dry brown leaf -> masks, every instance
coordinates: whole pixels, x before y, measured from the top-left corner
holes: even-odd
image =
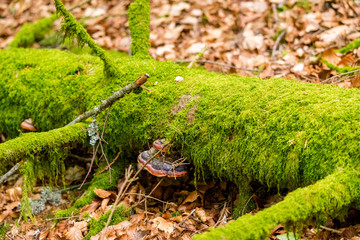
[[[155,228],[157,228],[162,231],[165,232],[166,236],[169,236],[174,230],[174,225],[173,223],[168,221],[161,217],[156,217],[158,218],[153,219],[153,223],[152,227]]]
[[[343,57],[342,57],[340,62],[338,62],[337,66],[341,67],[348,66],[352,66],[356,61],[357,60],[352,53],[350,54],[348,54]]]
[[[44,229],[46,230],[41,231],[40,236],[39,234],[38,240],[45,240],[49,238],[47,238],[50,232],[50,230],[48,229]]]
[[[325,50],[322,54],[322,59],[323,59],[334,65],[336,65],[340,62],[341,58],[336,54],[338,53],[336,53],[334,48],[332,48]]]
[[[75,227],[71,227],[65,234],[65,236],[67,240],[79,240],[83,239],[83,236],[81,230],[74,226]]]
[[[186,198],[183,202],[182,204],[189,203],[191,203],[195,201],[199,198],[203,199],[202,193],[201,195],[196,189],[195,191],[191,192]]]
[[[21,199],[22,195],[22,191],[21,187],[12,187],[14,188],[10,188],[6,190],[7,195],[8,195],[10,200],[13,201],[19,201]]]
[[[99,197],[105,199],[103,198],[107,198],[112,194],[110,193],[112,192],[101,189],[98,189],[96,188],[93,190],[95,194]]]
[[[204,224],[207,220],[207,218],[205,210],[202,208],[195,208],[195,214]]]

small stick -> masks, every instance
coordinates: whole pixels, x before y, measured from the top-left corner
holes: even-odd
[[[75,218],[80,217],[80,215],[76,215],[76,216],[63,217],[53,218],[48,218],[44,220],[46,221],[61,220],[66,219]]]
[[[124,195],[135,195],[144,197],[152,199],[160,202],[165,204],[169,204],[169,202],[164,201],[157,198],[153,197],[152,196],[139,193],[127,193]],[[133,206],[131,207],[135,207],[139,205],[140,204],[141,204],[142,199],[141,201]]]
[[[335,233],[339,235],[343,234],[342,233],[341,231],[337,230],[327,227],[320,225],[320,228],[324,230],[331,231],[329,232]]]
[[[13,167],[6,173],[0,178],[0,184],[4,183],[7,179],[8,178],[16,172],[19,168],[23,162],[23,160],[22,160]]]
[[[187,68],[191,68],[199,59],[200,58],[203,56],[205,51],[208,50],[208,46],[206,44],[204,47],[196,56],[189,64],[187,67]]]
[[[201,63],[208,63],[221,66],[224,67],[230,68],[243,70],[246,71],[256,72],[260,72],[263,70],[252,69],[239,67],[232,65],[222,63],[214,62],[216,61],[204,60],[199,60],[196,62]],[[174,61],[174,63],[187,63],[192,62],[189,60],[176,60],[178,61]]]
[[[185,217],[179,224],[180,228],[182,224],[195,212],[195,209],[193,209],[190,213],[190,214]]]
[[[132,178],[130,178],[132,174],[132,169],[130,164],[130,166],[125,173],[125,180],[121,187],[121,188],[118,193],[112,209],[104,229],[105,229],[105,231],[102,236],[101,234],[100,240],[101,240],[104,238],[102,237],[106,235],[107,230],[106,230],[109,225],[110,222],[114,212],[119,202],[125,194],[130,185],[133,181],[137,180],[137,177],[139,174],[151,160],[155,158],[160,152],[161,151],[157,151],[142,167],[138,170]]]
[[[273,47],[272,52],[272,58],[275,58],[275,53],[276,55],[277,48],[281,40],[285,34],[286,32],[286,30],[283,30],[279,35],[276,40]]]
[[[107,99],[101,102],[101,104],[93,109],[86,112],[78,116],[72,121],[65,126],[67,126],[72,125],[88,118],[92,116],[96,116],[97,115],[105,109],[109,107],[116,101],[123,97],[127,94],[131,92],[133,90],[139,87],[145,83],[149,77],[150,76],[146,73],[134,82],[127,85],[123,88],[116,92],[111,96]]]
[[[81,7],[86,4],[89,3],[91,3],[91,0],[85,0],[79,3],[80,4],[74,5],[74,6],[69,8],[68,11],[71,11],[77,8]]]
[[[120,155],[121,151],[119,151],[119,153],[117,155],[110,164],[110,166],[113,165]],[[100,174],[105,171],[110,167],[108,166],[107,166],[102,170],[100,171],[96,174]]]

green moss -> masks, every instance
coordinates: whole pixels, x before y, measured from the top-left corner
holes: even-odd
[[[360,95],[359,89],[344,89],[330,85],[313,84],[281,79],[272,79],[264,80],[257,78],[230,76],[207,72],[200,69],[187,69],[169,62],[159,62],[149,59],[118,57],[114,63],[119,64],[121,75],[113,81],[106,84],[102,83],[103,64],[97,58],[86,55],[78,55],[52,50],[13,49],[1,51],[0,58],[0,103],[0,131],[16,137],[21,120],[30,117],[34,119],[36,127],[43,131],[67,124],[77,115],[92,108],[128,83],[133,81],[146,72],[151,76],[145,86],[150,92],[144,91],[139,94],[131,93],[112,106],[104,137],[110,144],[106,146],[106,152],[111,156],[116,155],[121,150],[124,154],[123,158],[135,161],[139,151],[147,148],[147,142],[163,137],[172,136],[176,128],[178,132],[174,142],[176,148],[180,149],[184,139],[184,156],[194,164],[197,176],[201,176],[202,172],[235,182],[240,186],[256,181],[266,186],[293,189],[310,184],[326,177],[341,167],[351,167],[356,169],[359,165],[360,154],[358,148],[360,141],[359,107]],[[179,103],[178,99],[185,94],[200,95],[199,99],[191,102],[176,114],[172,113],[173,107]],[[193,123],[187,123],[188,110],[198,102]],[[182,76],[185,80],[179,83],[174,82],[175,76]],[[105,112],[97,117],[99,124],[103,123]]]
[[[314,217],[321,218],[325,218],[329,214],[335,216],[345,208],[346,210],[354,201],[354,199],[359,199],[360,193],[360,185],[359,172],[348,168],[346,171],[340,170],[313,185],[297,190],[288,194],[283,201],[279,203],[261,211],[254,215],[249,214],[244,216],[233,222],[229,223],[224,227],[220,227],[213,229],[209,232],[201,235],[196,235],[193,240],[208,239],[237,239],[246,240],[265,239],[269,232],[273,228],[278,224],[282,224],[288,226],[295,226],[292,230],[300,229],[293,222],[305,221],[310,218]]]
[[[149,26],[150,24],[150,7],[149,0],[134,0],[131,4],[128,11],[129,19],[129,26],[132,40],[131,45],[131,54],[134,56],[138,56],[143,58],[149,56],[149,52],[150,44],[149,40],[150,34]]]
[[[43,39],[46,33],[48,33],[53,27],[53,22],[59,17],[55,14],[54,14],[47,18],[44,18],[34,23],[28,23],[24,24],[20,30],[15,36],[13,40],[10,44],[10,47],[15,47],[13,48],[22,47],[31,47],[35,41],[39,41]]]
[[[81,198],[77,199],[74,205],[76,208],[80,208],[86,205],[91,203],[92,201],[96,196],[96,195],[93,190],[96,188],[99,189],[107,190],[115,188],[117,185],[117,180],[122,173],[124,168],[124,164],[118,164],[113,167],[113,171],[111,173],[111,182],[110,180],[109,173],[110,172],[106,171],[103,173],[99,174],[95,174],[94,178],[93,178],[89,187],[88,187],[86,192]]]
[[[349,44],[342,48],[338,50],[338,52],[344,54],[359,47],[360,45],[360,39],[355,39],[355,40],[349,43]]]
[[[84,239],[84,240],[88,240],[92,237],[90,236],[94,236],[102,230],[105,226],[110,214],[111,210],[109,210],[109,211],[102,215],[98,221],[97,221],[94,219],[91,220],[89,226],[90,224],[90,228],[88,233]],[[126,214],[127,214],[123,206],[121,204],[114,212],[114,213],[110,222],[109,226],[118,224],[119,223],[125,220],[126,220]]]
[[[342,67],[337,66],[330,63],[326,60],[322,59],[321,62],[325,64],[325,65],[331,69],[332,69],[339,73],[343,73],[350,72],[355,70],[360,69],[360,67],[352,67],[348,66]]]
[[[119,73],[117,67],[113,62],[106,54],[104,50],[97,44],[95,42],[86,31],[84,28],[65,7],[61,1],[62,0],[55,0],[55,5],[58,13],[64,17],[65,22],[62,23],[62,31],[64,34],[64,38],[72,39],[76,38],[80,47],[84,46],[86,43],[90,47],[97,56],[103,61],[104,65],[104,72],[106,76],[111,78],[113,77],[117,77]]]
[[[74,216],[79,214],[79,208],[78,210],[75,206],[71,206],[73,207],[67,209],[61,210],[56,211],[55,216],[55,218],[62,218]]]
[[[66,155],[62,147],[66,145],[77,143],[82,143],[87,140],[86,132],[81,130],[87,127],[83,123],[65,127],[46,132],[36,133],[29,133],[23,134],[19,137],[8,141],[0,145],[0,172],[3,173],[11,165],[16,163],[24,158],[28,157],[28,162],[33,161],[31,169],[37,168],[37,176],[41,178],[46,175],[49,170],[53,171],[55,179],[50,179],[51,182],[55,181],[58,176],[59,171],[63,170],[62,161],[58,162],[58,159],[63,159]],[[47,162],[42,159],[34,158],[34,155],[48,157]],[[26,173],[30,174],[28,167]]]

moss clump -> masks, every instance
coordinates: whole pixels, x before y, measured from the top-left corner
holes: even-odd
[[[63,146],[75,143],[83,143],[87,138],[86,132],[81,130],[87,127],[84,123],[74,125],[52,130],[48,132],[34,133],[26,133],[17,138],[8,141],[0,145],[0,173],[3,173],[11,165],[27,157],[38,170],[36,175],[39,177],[43,177],[50,170],[49,167],[53,168],[51,173],[58,175],[58,171],[52,171],[64,167],[59,165],[58,158],[64,158],[65,154],[62,149]],[[34,155],[43,156],[49,159],[46,160],[37,158],[34,158]],[[26,172],[30,172],[29,168]]]
[[[77,199],[74,205],[76,208],[80,208],[86,205],[91,203],[92,201],[96,196],[96,195],[93,190],[96,188],[100,189],[107,190],[114,188],[117,186],[117,180],[122,173],[123,173],[123,168],[124,170],[123,164],[117,164],[117,165],[113,167],[113,169],[111,173],[111,182],[110,179],[109,172],[107,171],[103,173],[99,174],[96,174],[92,180],[90,185],[87,189],[87,190],[86,194],[81,197],[82,198]]]
[[[54,14],[50,16],[50,17],[42,19],[34,23],[28,23],[24,24],[20,30],[16,35],[13,40],[10,44],[10,47],[15,47],[13,48],[22,47],[31,47],[35,41],[39,41],[43,39],[46,33],[48,33],[53,27],[53,22],[58,18],[57,14]]]
[[[329,214],[335,216],[345,208],[346,209],[357,200],[359,200],[360,192],[360,183],[359,172],[348,168],[346,171],[340,169],[335,173],[329,176],[313,185],[297,190],[288,194],[282,202],[265,209],[254,215],[248,214],[235,221],[228,224],[224,227],[219,227],[201,235],[197,235],[192,239],[196,240],[209,239],[235,239],[244,240],[265,239],[269,232],[273,228],[278,224],[283,224],[289,226],[293,226],[294,222],[305,221],[312,217],[316,217],[318,220],[324,220]]]
[[[62,23],[61,31],[65,33],[64,37],[72,39],[76,38],[78,42],[79,46],[83,46],[87,44],[99,58],[103,61],[104,65],[104,72],[106,76],[111,78],[113,77],[117,77],[119,74],[117,67],[109,57],[107,57],[105,51],[97,44],[95,42],[86,31],[84,28],[65,7],[61,1],[62,0],[55,0],[55,5],[58,13],[62,15],[66,21]]]
[[[91,220],[89,226],[90,224],[90,228],[88,233],[84,239],[84,240],[88,240],[93,236],[100,232],[105,226],[110,214],[111,210],[109,210],[109,211],[102,215],[98,221],[97,221],[94,219]],[[123,206],[119,206],[114,212],[114,213],[110,222],[109,226],[118,224],[119,223],[125,220],[126,220],[126,212]]]
[[[360,69],[360,67],[349,67],[351,66],[340,67],[332,64],[326,60],[322,59],[321,62],[325,64],[325,65],[331,69],[332,69],[339,73],[345,73],[350,72],[355,70]]]
[[[149,43],[150,32],[149,28],[150,22],[150,7],[149,0],[134,0],[131,4],[128,11],[129,19],[129,26],[132,40],[131,45],[131,54],[134,56],[144,57],[148,57],[149,55],[150,41]]]
[[[359,47],[360,47],[360,39],[355,39],[355,40],[349,43],[349,44],[342,48],[338,50],[338,52],[344,54]]]

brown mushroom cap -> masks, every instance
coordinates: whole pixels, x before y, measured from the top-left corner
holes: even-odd
[[[31,131],[36,131],[38,130],[34,127],[33,122],[31,118],[25,120],[21,123],[20,127],[21,125],[21,128]]]

